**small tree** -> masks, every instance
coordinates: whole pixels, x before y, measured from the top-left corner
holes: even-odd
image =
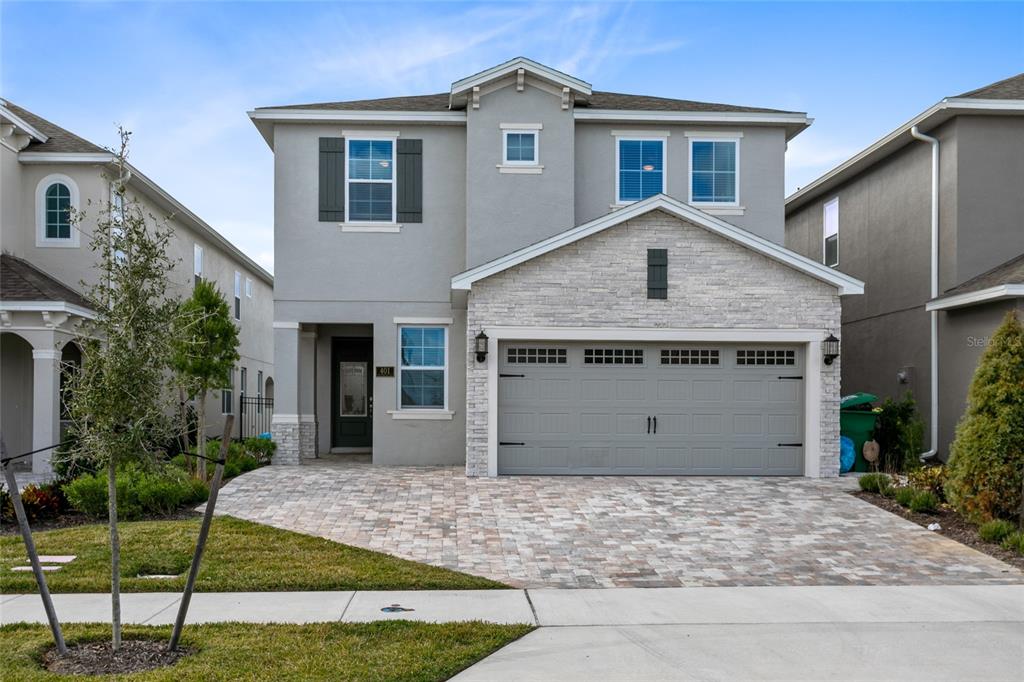
[[[170,409],[167,377],[178,302],[167,297],[168,275],[175,263],[167,256],[167,246],[172,232],[143,211],[137,201],[126,202],[124,185],[130,175],[127,159],[130,132],[120,129],[120,147],[117,153],[118,176],[113,183],[114,200],[105,202],[90,242],[99,275],[97,284],[87,288],[87,297],[97,317],[79,330],[78,343],[82,350],[82,367],[71,379],[68,406],[76,438],[68,455],[95,462],[106,469],[108,480],[108,512],[111,555],[113,650],[121,648],[120,582],[120,547],[118,524],[116,470],[121,463],[130,460],[146,461],[170,433],[166,416]],[[86,214],[72,216],[77,230]]]
[[[184,330],[177,337],[172,364],[181,382],[192,397],[198,397],[197,453],[206,455],[206,398],[210,391],[228,385],[233,367],[239,359],[238,348],[238,331],[231,318],[229,305],[214,284],[201,279],[196,285],[192,295],[181,304],[180,317]],[[206,461],[199,458],[198,463],[201,479],[206,480]]]
[[[1010,517],[1021,512],[1024,471],[1024,330],[1015,312],[1010,311],[994,334],[980,361],[969,392],[967,409],[957,429],[948,466],[947,495],[954,506],[973,521],[982,522],[995,517]]]

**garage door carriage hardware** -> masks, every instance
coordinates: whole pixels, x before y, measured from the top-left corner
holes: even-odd
[[[500,443],[499,441],[499,446],[525,446],[525,442],[515,442],[501,441]]]
[[[779,443],[778,442],[777,447],[802,447],[804,443],[800,442],[802,443]]]
[[[525,378],[525,374],[518,374],[500,373],[498,378]]]
[[[780,380],[803,380],[804,376],[778,376],[777,379]]]

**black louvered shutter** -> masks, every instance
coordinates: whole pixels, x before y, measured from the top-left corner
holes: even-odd
[[[667,299],[667,249],[648,249],[648,299]]]
[[[399,223],[423,223],[422,205],[423,185],[422,154],[422,139],[399,139],[397,143],[397,192],[396,218]]]
[[[345,188],[344,184],[345,144],[344,138],[319,138],[319,222],[343,222],[345,218]]]

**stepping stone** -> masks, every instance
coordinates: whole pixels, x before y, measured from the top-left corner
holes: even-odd
[[[177,575],[151,574],[147,575],[139,575],[136,577],[143,579],[174,579],[180,577]]]
[[[59,564],[64,564],[69,563],[75,559],[77,555],[40,555],[39,558],[40,563]],[[24,563],[30,563],[27,558]]]
[[[41,568],[44,571],[55,571],[59,570],[63,567],[59,565],[42,565]],[[16,566],[11,569],[12,571],[19,572],[25,572],[32,571],[32,566]]]

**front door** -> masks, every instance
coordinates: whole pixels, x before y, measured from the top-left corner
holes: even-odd
[[[332,342],[332,447],[370,447],[372,443],[373,380],[371,375],[373,366],[371,338],[361,338],[335,337]]]

